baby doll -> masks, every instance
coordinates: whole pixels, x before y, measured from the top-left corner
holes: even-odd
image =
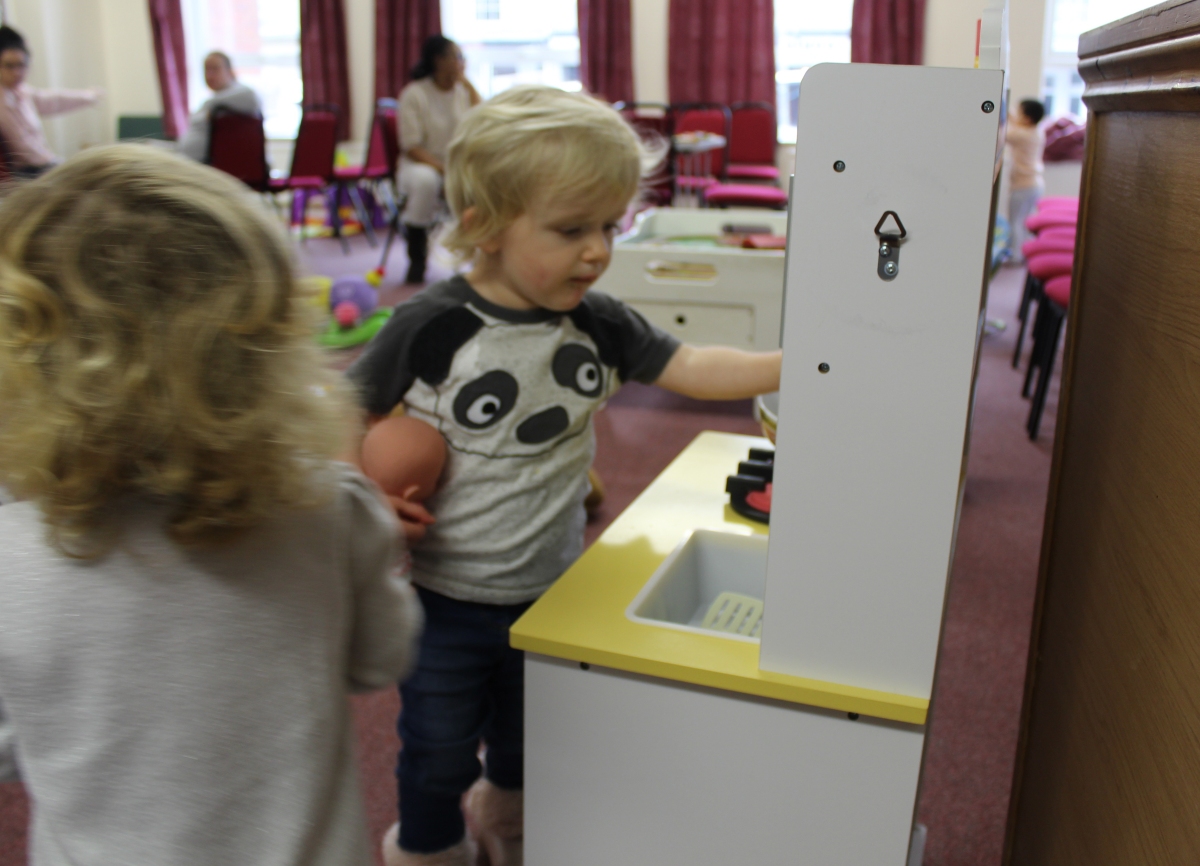
[[[446,460],[446,445],[441,433],[431,425],[412,416],[400,415],[387,418],[374,424],[364,438],[361,450],[361,465],[363,472],[383,490],[403,521],[406,534],[411,541],[419,538],[427,521],[420,516],[428,513],[414,508],[434,493]]]

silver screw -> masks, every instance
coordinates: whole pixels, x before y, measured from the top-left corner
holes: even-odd
[[[889,245],[885,242],[880,244],[879,253],[882,256],[887,256],[890,251]]]
[[[885,263],[884,267],[884,271],[887,275],[892,276],[896,274],[897,270],[897,266],[894,261],[890,261]]]

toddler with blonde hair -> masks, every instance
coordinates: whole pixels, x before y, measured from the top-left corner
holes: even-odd
[[[369,415],[386,416],[398,406],[439,428],[447,442],[447,462],[438,490],[423,508],[407,505],[399,516],[425,535],[413,548],[413,578],[427,615],[415,672],[401,687],[399,786],[401,822],[384,839],[387,866],[465,866],[473,855],[466,818],[492,866],[519,864],[522,857],[523,655],[508,646],[508,628],[582,553],[588,471],[595,451],[591,417],[623,383],[632,379],[704,399],[739,399],[778,389],[781,354],[683,345],[619,301],[589,289],[609,264],[616,228],[658,157],[611,107],[587,95],[527,85],[498,95],[465,116],[449,149],[445,194],[458,221],[446,244],[471,261],[468,273],[431,286],[400,306],[351,370]],[[486,768],[476,758],[481,739],[486,745]],[[466,817],[459,801],[468,790]]]
[[[348,443],[343,386],[322,365],[283,236],[239,183],[216,171],[138,146],[90,150],[6,196],[0,208],[0,483],[19,499],[0,508],[0,701],[15,739],[15,764],[33,801],[32,864],[256,864],[370,864],[346,692],[380,687],[406,672],[420,625],[420,610],[400,568],[398,523],[378,493],[353,467],[330,459]]]

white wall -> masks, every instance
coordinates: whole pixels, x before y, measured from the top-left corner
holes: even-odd
[[[985,0],[926,0],[925,63],[932,66],[971,67],[974,63],[976,24],[986,4]],[[1010,86],[1013,99],[1029,96],[1037,97],[1040,91],[1044,28],[1046,16],[1046,0],[1009,0],[1010,60]]]
[[[668,77],[667,42],[669,0],[631,0],[632,12],[633,65],[635,100],[641,102],[668,103]]]

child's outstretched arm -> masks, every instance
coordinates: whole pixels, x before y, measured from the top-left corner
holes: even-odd
[[[669,390],[695,399],[726,400],[743,399],[779,390],[782,351],[764,352],[749,352],[727,347],[699,347],[683,344],[674,354],[654,384]]]

